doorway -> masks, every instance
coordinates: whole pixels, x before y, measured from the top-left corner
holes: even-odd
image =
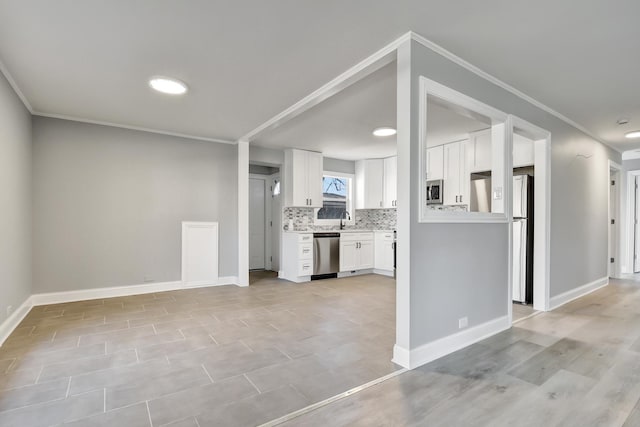
[[[280,261],[280,236],[279,231],[281,227],[280,176],[279,167],[254,164],[250,164],[249,185],[249,238],[251,243],[249,247],[249,271],[272,270],[278,272]]]
[[[249,237],[251,244],[249,247],[249,270],[264,270],[267,266],[266,255],[267,257],[267,213],[269,209],[267,207],[267,184],[266,177],[250,175],[249,182]]]
[[[549,283],[550,195],[549,169],[550,165],[550,133],[517,117],[512,117],[513,133],[512,178],[510,184],[513,203],[509,210],[512,218],[510,233],[510,284],[508,293],[509,315],[514,323],[550,309]]]

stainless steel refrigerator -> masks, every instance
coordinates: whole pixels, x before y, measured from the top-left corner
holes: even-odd
[[[512,297],[513,301],[530,304],[533,302],[533,192],[534,176],[525,174],[513,176],[513,222],[512,226],[513,236],[513,288]],[[489,172],[480,174],[471,174],[470,199],[470,212],[491,212],[491,177]]]
[[[513,176],[513,222],[512,226],[513,244],[513,292],[512,297],[513,301],[530,304],[533,302],[533,185],[533,176],[525,175]]]

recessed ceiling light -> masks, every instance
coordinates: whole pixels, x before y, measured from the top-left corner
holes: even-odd
[[[380,137],[391,136],[396,134],[397,133],[396,129],[389,127],[379,127],[381,128],[377,128],[373,131],[373,135]]]
[[[179,80],[173,78],[157,76],[150,78],[149,83],[150,87],[155,90],[162,93],[174,95],[179,95],[183,94],[187,92],[187,85],[183,82]]]
[[[640,130],[636,130],[636,131],[629,132],[625,134],[625,137],[629,139],[640,138]]]

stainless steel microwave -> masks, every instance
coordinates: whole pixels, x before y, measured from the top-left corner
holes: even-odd
[[[428,180],[426,183],[426,205],[435,204],[443,204],[443,180]]]

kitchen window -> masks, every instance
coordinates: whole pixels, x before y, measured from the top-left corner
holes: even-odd
[[[323,207],[315,210],[315,224],[322,225],[338,225],[342,217],[347,224],[353,224],[354,220],[353,215],[353,175],[339,173],[325,172],[322,179],[323,199]]]

